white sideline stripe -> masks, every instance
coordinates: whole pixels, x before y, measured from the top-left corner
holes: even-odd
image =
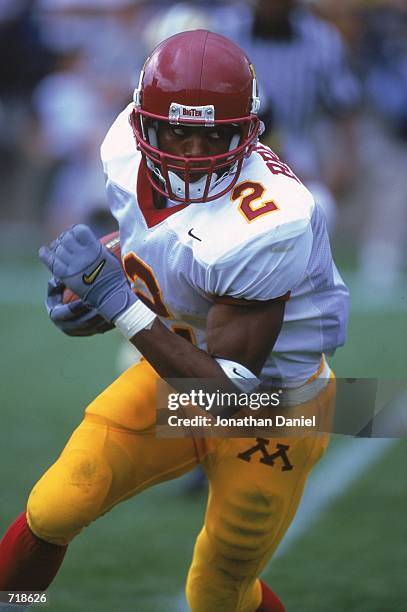
[[[371,464],[378,460],[398,438],[351,438],[323,458],[317,469],[311,474],[295,518],[285,536],[281,544],[273,557],[273,561],[277,558],[284,555],[293,544],[299,538],[312,526],[316,523],[323,513],[334,500],[343,495]]]
[[[295,518],[279,547],[273,557],[273,562],[279,557],[283,556],[308,528],[314,525],[333,501],[344,494],[369,466],[380,458],[398,439],[394,438],[367,439],[361,438],[346,438],[344,442],[334,449],[328,452],[311,474]],[[176,612],[190,612],[182,590],[169,607]]]

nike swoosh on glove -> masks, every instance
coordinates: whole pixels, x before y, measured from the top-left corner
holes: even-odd
[[[81,224],[74,226],[62,234],[48,246],[43,246],[39,251],[40,259],[48,268],[54,276],[81,298],[84,303],[92,307],[107,321],[112,322],[123,313],[139,299],[134,294],[119,262],[95,236],[89,227]]]

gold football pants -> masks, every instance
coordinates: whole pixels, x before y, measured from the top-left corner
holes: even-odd
[[[327,446],[328,435],[311,433],[305,437],[291,438],[272,438],[268,440],[231,438],[168,439],[155,437],[155,398],[158,375],[146,361],[141,361],[122,375],[87,407],[84,419],[72,435],[58,460],[43,476],[32,490],[27,507],[27,518],[31,529],[38,537],[55,544],[67,544],[86,526],[120,502],[157,483],[180,476],[200,463],[204,466],[209,482],[209,495],[204,525],[197,539],[187,582],[187,598],[192,612],[253,612],[260,604],[260,586],[257,578],[272,555],[294,516],[308,474]],[[335,384],[333,378],[324,390],[313,400],[313,413],[329,413],[334,402]]]

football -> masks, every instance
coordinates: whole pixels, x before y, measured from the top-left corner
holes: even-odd
[[[100,238],[100,242],[105,245],[108,250],[121,262],[121,253],[119,231],[115,231],[104,236]],[[80,299],[79,297],[68,288],[65,288],[63,294],[62,298],[64,304],[70,303]]]

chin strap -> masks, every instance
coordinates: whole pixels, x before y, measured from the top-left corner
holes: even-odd
[[[169,171],[168,173],[170,181],[172,191],[177,197],[184,198],[186,193],[185,181],[182,180],[176,173]],[[200,178],[200,179],[189,184],[189,197],[192,199],[196,199],[200,198],[203,194],[206,186],[207,180],[207,174]],[[217,181],[217,175],[213,172],[211,179],[208,193],[212,190],[215,185]]]

